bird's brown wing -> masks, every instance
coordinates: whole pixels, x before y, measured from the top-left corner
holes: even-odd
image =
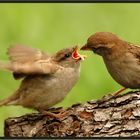
[[[130,43],[128,41],[129,46],[129,50],[134,56],[137,60],[137,61],[140,66],[140,46],[138,45],[134,45],[136,44]]]
[[[42,55],[43,55],[41,51],[38,49],[33,48],[24,46],[22,45],[16,45],[14,46],[13,46],[9,48],[8,49],[7,53],[9,56],[9,58],[12,62],[25,63],[29,61],[32,62],[30,61],[35,61],[41,59]]]
[[[24,77],[25,76],[33,74],[51,74],[55,72],[58,68],[58,65],[52,64],[49,60],[50,56],[46,54],[37,49],[20,45],[15,45],[17,46],[10,47],[7,52],[7,53],[9,56],[10,61],[11,61],[8,67],[6,68],[12,71],[15,79],[19,79]]]

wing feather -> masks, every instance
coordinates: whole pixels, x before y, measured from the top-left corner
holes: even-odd
[[[59,67],[58,65],[51,62],[49,58],[51,57],[45,53],[42,52],[38,49],[33,48],[24,46],[22,45],[15,45],[17,46],[13,46],[9,48],[8,49],[7,54],[9,55],[10,63],[7,63],[7,65],[0,65],[2,66],[6,69],[7,69],[13,72],[13,75],[15,79],[19,79],[24,77],[28,75],[37,74],[51,74],[57,71]]]
[[[30,62],[38,60],[42,58],[43,53],[38,49],[33,48],[24,46],[22,45],[15,45],[17,46],[13,46],[9,48],[8,49],[7,54],[9,55],[9,59],[13,62],[24,63],[28,62],[30,59]]]
[[[137,60],[137,62],[140,66],[140,46],[138,45],[134,45],[136,44],[130,43],[128,41],[129,46],[129,50],[134,56]]]

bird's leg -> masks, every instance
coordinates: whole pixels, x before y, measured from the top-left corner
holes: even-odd
[[[125,90],[128,88],[126,88],[125,87],[120,89],[114,93],[113,92],[113,96],[115,96],[119,94]]]
[[[106,96],[105,96],[100,100],[98,100],[99,105],[100,104],[107,101],[112,99],[116,96],[122,92],[128,88],[126,88],[125,87],[120,89],[119,90],[112,94],[110,94]]]
[[[62,108],[60,109],[56,112],[60,112],[56,114],[56,113],[45,110],[43,110],[39,109],[38,111],[42,113],[44,115],[48,116],[52,118],[60,119],[65,117],[68,113],[65,109]]]

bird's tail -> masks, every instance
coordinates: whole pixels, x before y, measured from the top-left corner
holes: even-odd
[[[9,70],[9,63],[5,61],[0,60],[0,69],[3,70]]]
[[[0,101],[0,106],[4,106],[13,105],[17,105],[18,101],[18,97],[17,94],[15,94],[7,98]]]

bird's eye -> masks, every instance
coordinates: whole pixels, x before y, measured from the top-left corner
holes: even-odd
[[[68,54],[65,54],[65,58],[71,57],[70,56],[69,52]]]

